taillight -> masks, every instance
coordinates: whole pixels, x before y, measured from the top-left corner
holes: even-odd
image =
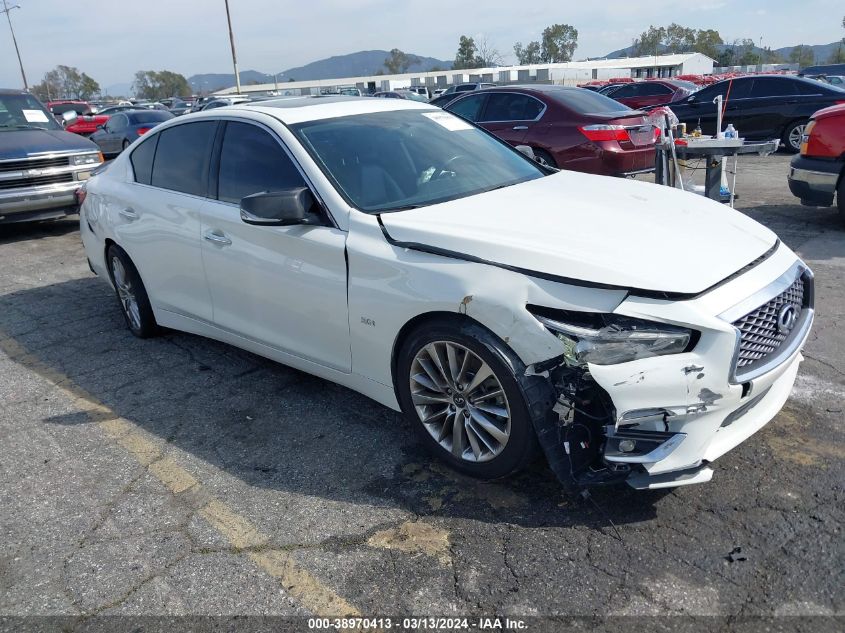
[[[139,136],[144,134],[148,132],[152,128],[139,128],[137,131],[137,132]]]
[[[800,150],[800,155],[807,155],[809,139],[812,131],[816,124],[816,120],[811,120],[805,128],[801,139]]]
[[[582,134],[589,140],[594,142],[611,141],[630,141],[630,136],[626,127],[619,125],[610,125],[596,124],[586,126],[578,127]]]

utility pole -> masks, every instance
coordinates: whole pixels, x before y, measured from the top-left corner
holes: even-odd
[[[232,27],[228,0],[224,0],[225,4],[228,26],[234,70],[237,90],[237,94],[241,94],[241,88],[236,53],[235,45]]]
[[[10,10],[21,7],[17,5],[8,6],[7,0],[2,0],[3,4],[3,9],[1,12],[6,14],[14,45],[19,63],[22,78],[25,90],[29,90],[27,81],[18,46],[10,18]]]

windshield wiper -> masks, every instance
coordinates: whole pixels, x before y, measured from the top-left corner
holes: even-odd
[[[48,129],[38,126],[23,124],[2,124],[0,127],[4,128],[25,129],[34,129],[43,130]]]

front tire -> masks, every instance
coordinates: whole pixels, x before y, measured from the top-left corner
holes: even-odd
[[[798,153],[800,150],[801,140],[808,121],[796,121],[787,126],[782,137],[782,141],[786,150],[791,153]]]
[[[158,328],[152,308],[145,288],[138,272],[128,255],[118,247],[112,244],[107,251],[107,260],[111,279],[127,326],[132,333],[139,338],[148,338],[154,336],[157,332]]]
[[[419,328],[408,336],[399,351],[396,384],[403,413],[415,429],[428,450],[460,472],[483,479],[504,477],[525,466],[536,454],[538,447],[530,411],[537,409],[527,402],[516,376],[524,376],[525,367],[510,349],[484,328],[468,320],[444,319]]]

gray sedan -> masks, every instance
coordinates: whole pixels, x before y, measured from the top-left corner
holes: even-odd
[[[119,154],[135,140],[163,121],[174,118],[173,114],[167,111],[146,110],[131,110],[114,114],[104,125],[99,127],[90,137],[100,148],[103,154],[107,156],[113,156]]]

